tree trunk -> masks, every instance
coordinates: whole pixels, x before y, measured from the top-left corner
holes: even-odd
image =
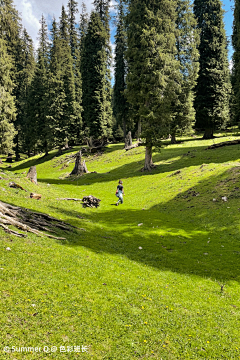
[[[143,171],[151,171],[154,167],[155,169],[155,165],[153,164],[152,157],[152,144],[147,142],[145,156],[145,162],[144,166]]]
[[[124,136],[124,140],[126,137],[126,121],[124,117],[123,122],[123,128]]]
[[[15,161],[19,161],[20,160],[19,147],[19,136],[17,133],[16,140],[16,144],[15,157],[16,155],[15,160]]]
[[[214,138],[213,133],[213,129],[209,128],[207,128],[207,130],[206,128],[203,136],[203,139],[210,139]]]
[[[125,139],[125,149],[130,147],[131,145],[132,147],[132,140],[131,131],[129,131]]]
[[[80,150],[77,154],[74,168],[70,175],[82,175],[84,173],[88,173],[87,167],[84,159],[83,163],[81,160],[81,152]]]
[[[171,135],[171,142],[172,144],[176,144],[177,143],[176,139],[176,135],[177,134],[173,133]]]
[[[36,166],[31,166],[28,172],[27,177],[28,178],[34,183],[37,184],[37,175]]]
[[[45,155],[43,156],[48,156],[49,152],[48,154],[48,144],[46,140],[44,144]]]
[[[13,161],[12,155],[13,154],[9,153],[7,158],[6,161],[8,163],[12,163]]]
[[[141,120],[139,120],[138,123],[138,136],[137,134],[138,141],[140,139],[141,135]]]

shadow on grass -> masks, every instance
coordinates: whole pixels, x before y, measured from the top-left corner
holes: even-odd
[[[225,148],[206,150],[207,146],[164,148],[160,153],[155,153],[153,156],[153,162],[157,164],[157,168],[149,172],[142,172],[140,171],[144,164],[144,159],[126,164],[118,167],[105,173],[93,174],[92,173],[86,174],[73,181],[68,178],[63,180],[47,178],[39,178],[38,181],[41,182],[53,184],[66,184],[77,185],[87,184],[91,185],[95,183],[100,183],[104,182],[115,181],[122,177],[126,178],[130,178],[144,176],[149,176],[161,173],[173,172],[187,167],[196,166],[200,166],[203,164],[207,164],[214,163],[218,164],[230,161],[235,161],[240,159],[240,145],[233,145]]]
[[[119,254],[127,257],[131,260],[159,269],[211,278],[223,282],[233,280],[240,281],[240,256],[239,215],[236,211],[240,196],[240,187],[235,191],[236,185],[240,185],[237,174],[228,172],[224,174],[201,182],[196,186],[185,192],[181,193],[169,202],[160,204],[147,210],[124,209],[124,205],[114,208],[109,203],[109,210],[105,211],[93,210],[86,212],[68,210],[63,207],[53,209],[68,219],[67,221],[87,230],[78,236],[69,236],[67,246],[83,246],[97,253]],[[230,200],[226,203],[220,199],[225,194]],[[217,199],[216,203],[212,201],[213,196]],[[199,192],[199,196],[192,195]]]
[[[239,178],[240,170],[232,168],[219,176],[213,176],[186,191],[182,192],[166,203],[160,203],[147,210],[135,209],[126,209],[127,202],[132,200],[127,199],[125,204],[113,208],[110,203],[108,210],[94,209],[81,210],[81,206],[77,206],[76,210],[68,209],[66,203],[58,203],[58,206],[48,206],[66,222],[85,230],[75,230],[69,233],[57,231],[58,236],[65,236],[68,240],[61,242],[63,246],[82,246],[100,254],[114,254],[124,256],[134,261],[162,270],[207,277],[223,282],[231,280],[240,281],[240,257],[239,214],[240,182]],[[229,202],[223,202],[220,197],[227,196]],[[213,203],[213,196],[217,201]]]
[[[58,150],[53,150],[49,155],[45,156],[44,155],[37,158],[30,158],[26,161],[20,164],[9,169],[9,171],[25,170],[26,169],[31,167],[32,166],[36,166],[40,164],[42,164],[51,160],[58,154]],[[69,153],[76,152],[80,149],[78,148],[72,148],[68,150],[65,150],[62,155],[66,155]],[[17,164],[18,163],[14,163],[13,165]]]

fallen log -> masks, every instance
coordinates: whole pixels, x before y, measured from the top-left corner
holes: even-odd
[[[130,150],[139,146],[142,142],[140,139],[139,141],[136,142],[138,143],[133,144],[130,146],[123,148],[127,151]]]
[[[15,188],[20,189],[24,191],[28,191],[26,190],[21,186],[20,185],[15,183],[16,182],[10,182],[8,186],[11,188]]]
[[[221,147],[233,145],[240,144],[240,138],[239,140],[235,140],[223,142],[215,144],[212,145],[207,147],[206,150],[211,149],[213,149]]]
[[[27,231],[41,237],[46,236],[58,240],[67,240],[62,237],[58,237],[39,231],[40,230],[49,231],[47,232],[55,233],[54,229],[58,228],[65,231],[71,231],[71,229],[76,227],[58,220],[46,214],[39,213],[28,210],[17,206],[13,206],[9,204],[0,201],[0,225],[4,230],[7,233],[20,237],[27,237]],[[20,233],[8,227],[9,225],[15,227],[20,230],[25,233]]]
[[[82,201],[82,199],[72,198],[57,198],[57,200],[62,200],[75,201]]]

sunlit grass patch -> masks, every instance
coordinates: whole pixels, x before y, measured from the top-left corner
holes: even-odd
[[[60,177],[72,170],[74,163],[63,169],[61,164],[55,166],[58,159],[53,151],[45,161],[38,156],[15,164],[10,168],[2,167],[3,178],[0,182],[1,200],[37,211],[44,212],[84,230],[74,230],[71,234],[60,232],[68,240],[60,241],[28,235],[27,239],[19,239],[0,231],[1,241],[1,261],[0,266],[2,315],[1,343],[5,346],[55,346],[59,349],[51,354],[51,358],[115,359],[124,360],[144,358],[167,359],[234,359],[239,357],[240,276],[239,211],[240,180],[238,174],[238,167],[240,163],[240,145],[212,150],[206,150],[214,140],[202,141],[187,137],[181,144],[164,146],[160,152],[154,152],[153,158],[158,167],[149,174],[140,172],[144,162],[144,147],[139,147],[125,153],[122,144],[110,145],[103,155],[85,157],[88,170],[97,172],[74,179]],[[56,199],[67,197],[81,198],[91,194],[102,199],[100,209],[83,209],[80,202],[62,201]],[[123,206],[115,207],[115,191],[119,179],[123,180],[125,194]],[[29,167],[36,164],[39,183],[35,185],[25,178]],[[89,352],[60,352],[60,346],[70,347],[88,345]],[[47,354],[33,353],[23,353],[25,359],[45,359]],[[27,192],[7,187],[10,180],[19,183]],[[42,200],[38,201],[29,198],[29,192],[42,193]],[[10,359],[23,358],[23,354],[14,352],[7,355]],[[227,141],[233,137],[227,136],[214,141]],[[67,153],[74,153],[78,147]]]

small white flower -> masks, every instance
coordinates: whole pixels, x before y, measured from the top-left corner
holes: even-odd
[[[36,304],[32,304],[31,303],[32,307],[36,307]]]
[[[140,250],[142,250],[142,247],[139,247]]]
[[[11,248],[9,247],[6,248],[7,251],[11,251]]]

